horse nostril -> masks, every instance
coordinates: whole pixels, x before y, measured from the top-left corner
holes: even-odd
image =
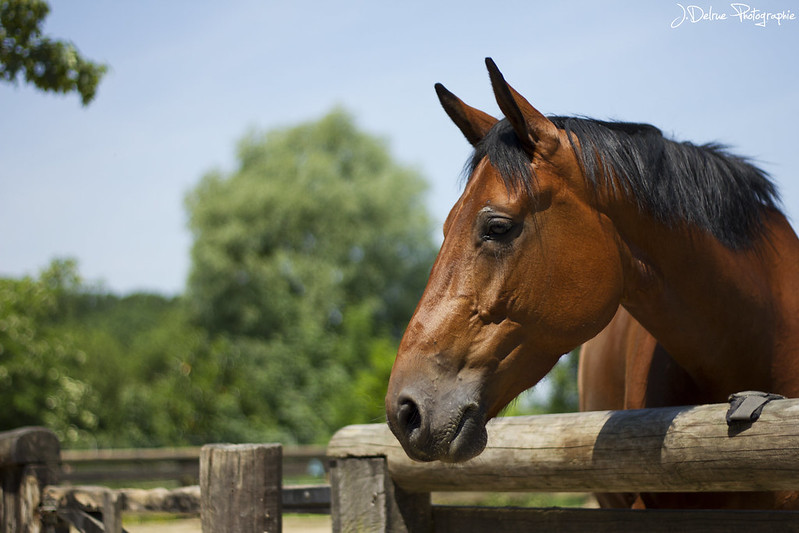
[[[407,397],[402,397],[399,402],[399,408],[397,412],[397,419],[400,427],[405,433],[405,435],[410,436],[414,431],[418,430],[421,426],[422,419],[420,411],[416,403],[411,399]]]

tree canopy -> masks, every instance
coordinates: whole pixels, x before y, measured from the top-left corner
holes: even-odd
[[[218,172],[209,172],[187,199],[191,227],[195,238],[187,297],[198,321],[209,330],[267,338],[280,334],[306,318],[323,327],[338,327],[349,310],[360,305],[372,305],[375,318],[397,336],[406,325],[429,271],[435,251],[431,241],[431,223],[421,197],[427,186],[417,173],[394,163],[381,141],[358,131],[347,114],[337,110],[317,122],[263,134],[251,133],[239,145],[239,168],[228,177]]]
[[[43,0],[0,0],[0,81],[15,82],[22,75],[27,82],[42,90],[62,93],[77,92],[81,97],[83,105],[88,105],[95,96],[98,84],[107,70],[107,66],[85,59],[71,42],[57,40],[42,34],[42,25],[50,10],[48,3]]]
[[[250,133],[238,146],[239,167],[231,175],[209,172],[186,200],[194,241],[186,301],[195,323],[213,335],[226,335],[232,340],[244,365],[253,365],[247,386],[255,412],[263,407],[298,440],[318,439],[355,410],[351,395],[358,373],[377,364],[387,373],[399,338],[424,287],[436,251],[431,239],[431,223],[423,202],[425,183],[415,171],[396,164],[381,141],[358,130],[346,112],[335,111],[318,121],[267,133]],[[382,397],[369,398],[374,416],[382,414]]]
[[[94,431],[97,423],[96,411],[98,398],[87,384],[79,378],[87,362],[87,355],[70,336],[60,336],[55,325],[62,310],[60,299],[63,290],[75,282],[73,262],[54,262],[38,279],[26,278],[19,280],[0,279],[0,402],[4,407],[0,411],[0,428],[8,429],[28,425],[45,425],[56,431],[65,442],[81,440],[81,432]]]

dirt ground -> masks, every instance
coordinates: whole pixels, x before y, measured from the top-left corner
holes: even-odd
[[[126,523],[122,526],[130,533],[201,533],[201,525],[199,517],[182,520],[172,520],[161,522],[137,523],[130,524]],[[330,533],[332,529],[330,515],[283,515],[283,532],[288,533]]]

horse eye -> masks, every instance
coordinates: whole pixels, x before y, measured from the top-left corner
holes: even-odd
[[[513,223],[506,219],[495,218],[488,221],[484,235],[484,238],[489,239],[497,239],[508,234],[513,227]]]

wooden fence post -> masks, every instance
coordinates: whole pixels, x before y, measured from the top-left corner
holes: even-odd
[[[0,533],[38,533],[43,529],[39,508],[44,485],[56,483],[59,465],[60,444],[56,435],[48,429],[39,427],[27,427],[0,433]]]
[[[122,500],[118,491],[107,489],[103,495],[103,512],[102,510],[103,525],[106,533],[120,533],[123,531],[122,526]]]
[[[281,499],[282,467],[282,446],[278,444],[244,444],[240,445],[206,445],[201,449],[200,466],[201,522],[203,533],[279,533],[282,528],[282,503]]]
[[[385,533],[426,533],[432,531],[432,515],[430,493],[409,493],[394,484],[389,474],[385,457],[337,458],[331,462],[331,510],[334,533],[366,532]]]

